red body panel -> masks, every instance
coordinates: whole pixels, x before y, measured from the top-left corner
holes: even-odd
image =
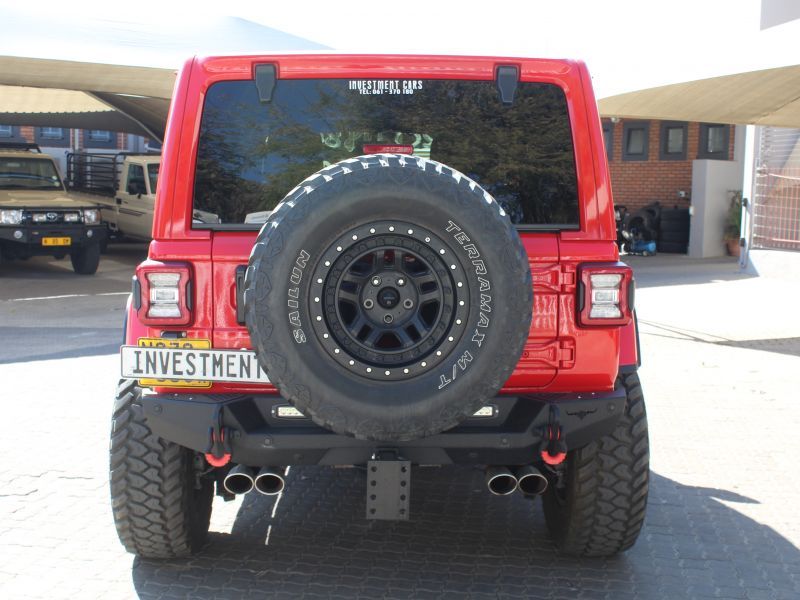
[[[165,139],[150,258],[161,261],[184,261],[192,265],[195,299],[192,324],[186,330],[189,337],[210,339],[217,348],[250,348],[248,331],[236,321],[235,271],[238,265],[246,265],[256,232],[227,232],[190,229],[196,150],[203,104],[208,87],[219,81],[252,79],[255,63],[275,63],[279,79],[304,78],[435,78],[493,80],[498,65],[518,65],[522,80],[556,84],[565,91],[572,129],[581,219],[580,230],[552,233],[520,232],[531,263],[534,289],[534,318],[522,358],[503,390],[506,394],[528,391],[597,391],[613,389],[619,364],[635,364],[637,355],[634,327],[580,327],[576,322],[576,273],[581,262],[617,262],[616,234],[609,175],[600,122],[588,73],[583,63],[573,61],[478,57],[322,55],[260,56],[195,59],[187,62],[177,79]],[[135,343],[138,337],[161,335],[162,329],[144,327],[129,308],[127,343]],[[214,385],[212,391],[275,391],[271,386]]]

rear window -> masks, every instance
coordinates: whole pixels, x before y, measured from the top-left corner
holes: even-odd
[[[573,145],[565,96],[559,87],[549,84],[520,82],[512,106],[502,104],[494,82],[449,80],[366,80],[328,79],[320,80],[277,80],[271,102],[260,102],[254,81],[232,81],[213,84],[207,93],[201,124],[195,181],[193,221],[195,228],[252,225],[257,228],[287,193],[308,176],[327,165],[350,157],[378,152],[403,152],[436,160],[454,168],[476,180],[496,198],[516,225],[552,228],[578,228],[579,219]]]

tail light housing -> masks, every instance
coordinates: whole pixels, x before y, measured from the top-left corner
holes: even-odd
[[[578,322],[584,326],[619,326],[626,325],[630,322],[634,304],[635,287],[632,269],[623,263],[595,263],[581,265],[579,269],[579,281],[577,302]]]
[[[146,261],[137,268],[133,283],[133,301],[139,320],[145,325],[174,326],[188,325],[191,321],[193,300],[192,296],[191,273],[189,265],[182,263],[171,263],[152,261]]]

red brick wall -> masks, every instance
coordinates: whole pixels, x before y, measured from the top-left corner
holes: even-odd
[[[20,126],[20,135],[29,143],[35,143],[35,132],[33,126]]]
[[[607,122],[613,126],[613,146],[609,163],[615,204],[624,205],[630,210],[643,206],[657,200],[664,206],[689,207],[692,182],[692,161],[697,158],[700,124],[696,122],[688,122],[686,160],[659,160],[661,122],[656,120],[650,121],[649,132],[648,157],[647,161],[622,161],[622,154],[624,120],[612,125],[609,120],[603,119],[604,126]],[[734,129],[731,125],[729,139],[729,159],[733,160],[734,136]],[[688,196],[683,199],[678,197],[678,191],[685,191]]]

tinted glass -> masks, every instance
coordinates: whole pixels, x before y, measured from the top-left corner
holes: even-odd
[[[146,193],[145,185],[144,170],[142,166],[138,165],[130,165],[129,167],[127,185],[127,192],[130,194]]]
[[[684,131],[683,127],[673,127],[671,128],[667,128],[667,143],[666,152],[672,154],[678,154],[683,152],[684,135]]]
[[[603,129],[603,133],[604,143],[607,155],[610,159],[612,155],[613,141],[612,129],[610,125],[604,125]]]
[[[726,142],[725,135],[725,126],[719,125],[721,126],[710,126],[708,129],[707,152],[710,153],[721,153],[726,150],[725,146]]]
[[[63,136],[63,132],[62,128],[45,127],[41,129],[41,137],[51,139],[61,139]]]
[[[437,160],[472,177],[496,197],[516,224],[575,226],[579,221],[573,147],[565,96],[559,87],[547,84],[520,83],[512,106],[502,105],[494,82],[423,80],[357,81],[333,79],[329,80],[278,80],[270,103],[260,103],[254,81],[220,82],[209,88],[201,123],[194,196],[195,214],[207,215],[206,223],[238,224],[263,222],[270,210],[302,180],[325,166],[349,157],[384,151],[391,146],[403,146],[402,151]]]
[[[157,163],[152,163],[147,165],[147,170],[150,186],[150,193],[155,195],[157,188],[157,183],[160,165]]]
[[[62,184],[52,161],[48,159],[42,159],[7,157],[0,156],[0,189],[44,189],[49,190],[62,188]]]
[[[640,154],[644,154],[645,142],[645,133],[644,129],[638,128],[630,128],[627,133],[627,139],[626,152],[633,155]]]

